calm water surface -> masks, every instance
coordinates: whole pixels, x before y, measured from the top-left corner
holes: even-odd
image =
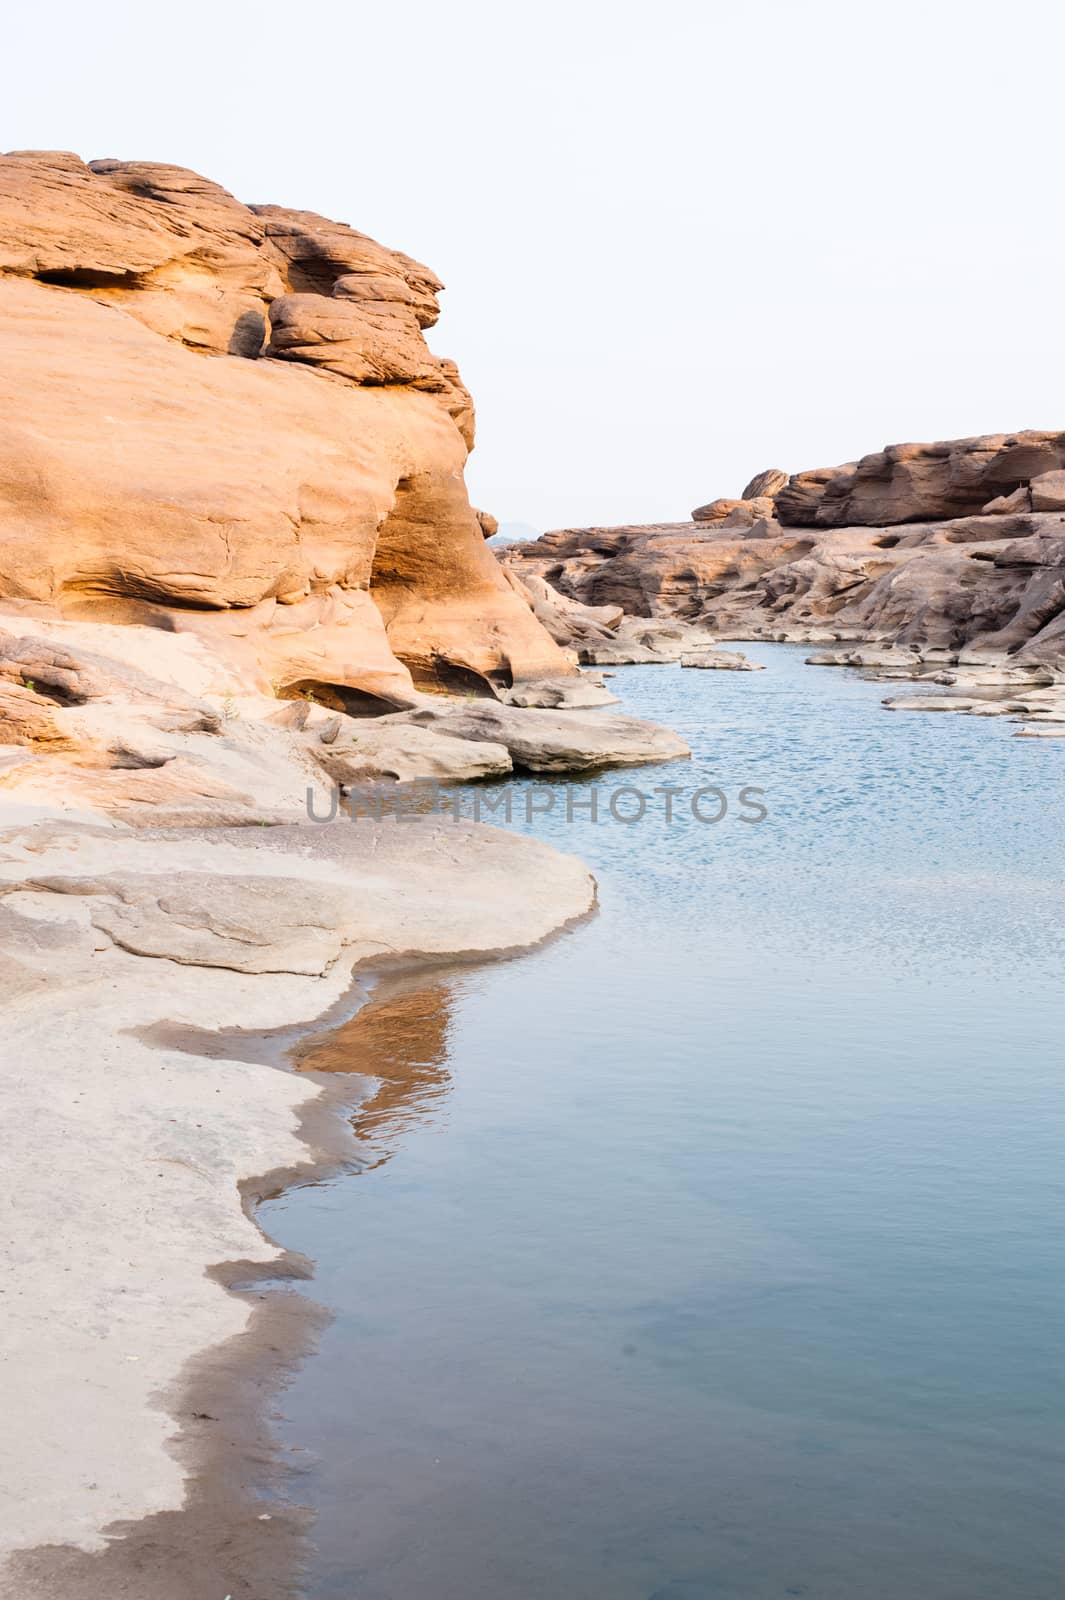
[[[1065,953],[1065,741],[1012,741],[1009,722],[884,712],[885,685],[803,665],[801,647],[750,646],[758,675],[628,667],[613,682],[627,710],[669,723],[692,743],[693,761],[603,775],[601,785],[763,787],[768,820],[703,825],[539,820],[535,830],[588,861],[600,880],[600,915],[536,955],[388,994],[333,1040],[317,1064],[381,1069],[381,1089],[357,1117],[367,1170],[290,1192],[262,1212],[267,1230],[318,1261],[315,1291],[336,1318],[286,1397],[285,1443],[308,1450],[293,1493],[319,1509],[307,1595],[324,1600],[1059,1600],[1063,1593],[1062,978]]]

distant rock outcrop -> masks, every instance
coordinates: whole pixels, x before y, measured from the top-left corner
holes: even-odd
[[[1026,431],[935,443],[894,445],[843,467],[798,473],[776,495],[776,517],[786,525],[834,528],[849,526],[881,526],[952,519],[984,512],[1019,490],[1065,469],[1065,432]],[[1065,499],[1060,493],[1054,506],[1032,506],[1036,509],[1061,509]]]
[[[427,268],[340,223],[275,206],[245,206],[217,185],[183,169],[146,162],[82,161],[70,153],[22,152],[0,159],[0,600],[46,618],[133,622],[193,633],[240,665],[250,684],[284,693],[326,687],[396,705],[413,703],[415,687],[489,688],[572,672],[573,666],[500,573],[466,493],[462,471],[474,434],[474,407],[454,364],[431,353],[423,334],[437,320],[439,281]]]
[[[751,526],[758,518],[774,516],[775,500],[788,481],[786,474],[778,469],[768,469],[759,473],[748,483],[739,499],[720,498],[698,507],[692,513],[693,521],[703,523],[719,523],[729,526]]]
[[[527,583],[534,577],[572,601],[596,608],[620,606],[628,619],[670,620],[736,639],[765,638],[820,642],[872,641],[971,662],[1014,661],[1020,666],[1065,672],[1065,433],[1028,431],[940,443],[893,446],[845,467],[798,473],[787,480],[776,470],[758,476],[738,500],[717,500],[697,510],[691,523],[561,530],[507,550],[501,559]]]

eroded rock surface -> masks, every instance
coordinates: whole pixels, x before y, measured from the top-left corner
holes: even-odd
[[[0,598],[47,617],[127,621],[196,634],[229,655],[258,689],[317,685],[357,691],[392,705],[412,704],[414,682],[431,689],[566,675],[573,667],[500,574],[466,494],[462,475],[474,428],[473,404],[453,362],[435,356],[423,334],[437,319],[440,282],[428,269],[346,226],[309,213],[245,204],[197,174],[152,162],[82,161],[69,153],[32,152],[0,157]]]
[[[914,652],[929,671],[944,659],[1006,671],[1011,665],[1046,668],[1060,682],[1065,663],[1065,433],[1023,432],[927,445],[895,446],[841,468],[799,473],[785,481],[776,470],[759,476],[738,500],[710,502],[692,523],[562,530],[510,548],[500,556],[513,576],[527,586],[537,583],[596,613],[619,606],[625,617],[611,631],[615,641],[633,633],[638,617],[657,629],[666,624],[693,628],[718,639],[776,639],[828,644],[859,641]],[[623,651],[607,640],[591,645],[584,659],[624,660]]]
[[[546,618],[550,593],[596,617],[619,607],[623,617],[580,644],[580,658],[603,664],[652,659],[651,653],[626,653],[625,639],[639,641],[638,626],[692,628],[703,642],[685,646],[680,658],[692,657],[716,639],[766,639],[881,647],[884,661],[843,659],[881,676],[910,675],[933,679],[945,666],[990,670],[1005,688],[1013,668],[1050,674],[1035,703],[1029,694],[1015,712],[1050,720],[1065,700],[1065,434],[1029,431],[932,444],[895,446],[842,467],[797,473],[789,478],[775,468],[757,476],[736,500],[719,499],[697,509],[690,523],[560,530],[500,553],[510,575],[532,593],[540,616]],[[969,698],[957,694],[954,709],[974,710]]]
[[[398,725],[390,721],[345,719],[344,728],[323,746],[318,734],[319,746],[313,752],[318,764],[341,786],[389,778],[400,782],[430,779],[442,782],[465,782],[506,775],[513,769],[509,753],[503,744],[457,737],[433,726]]]
[[[463,740],[484,741],[507,748],[515,768],[542,773],[580,772],[610,766],[661,762],[691,755],[688,746],[676,734],[656,724],[627,716],[589,714],[575,710],[518,709],[484,701],[448,707],[426,706],[416,711],[397,713],[382,720],[386,725],[428,727]]]
[[[778,491],[775,500],[777,518],[784,524],[821,527],[888,526],[906,522],[929,522],[973,515],[1047,474],[1060,472],[1065,465],[1065,433],[1028,430],[1013,434],[998,434],[934,443],[893,445],[841,467],[799,473]]]
[[[342,225],[308,213],[245,204],[178,167],[26,153],[0,159],[0,996],[5,1010],[0,1119],[34,1136],[13,1141],[0,1200],[5,1248],[0,1594],[6,1599],[188,1588],[287,1593],[291,1585],[259,1531],[264,1587],[247,1568],[248,1482],[267,1469],[269,1438],[241,1433],[241,1418],[192,1409],[185,1388],[193,1358],[245,1360],[254,1301],[227,1294],[212,1271],[273,1269],[279,1253],[244,1210],[241,1185],[313,1159],[298,1119],[319,1087],[248,1056],[228,1060],[216,1030],[299,1028],[341,1001],[359,964],[516,953],[592,909],[595,884],[582,864],[534,840],[432,816],[379,823],[334,806],[337,785],[504,778],[517,765],[558,772],[688,753],[667,730],[582,709],[614,698],[541,623],[533,594],[504,574],[485,544],[495,520],[470,508],[462,478],[475,412],[456,367],[426,345],[441,285],[428,269]],[[224,1465],[226,1509],[198,1523],[189,1463],[213,1447]],[[194,1030],[199,1043],[182,1050],[160,1040]],[[249,1407],[264,1401],[259,1376],[245,1380]]]
[[[704,648],[686,652],[680,656],[681,667],[708,670],[737,671],[750,671],[763,670],[761,666],[750,661],[742,653]]]
[[[649,618],[627,615],[620,604],[589,605],[557,590],[535,571],[527,571],[521,564],[503,566],[505,573],[516,588],[529,597],[536,615],[558,643],[568,648],[584,666],[608,666],[677,662],[685,654],[712,650],[712,635],[702,626],[668,618]],[[523,689],[516,689],[502,697],[515,704],[580,704],[607,703],[590,697],[584,687],[588,675],[581,680],[562,680],[565,690],[561,700],[535,700]]]

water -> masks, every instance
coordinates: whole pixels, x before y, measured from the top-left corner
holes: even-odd
[[[1065,741],[1013,741],[1009,722],[884,712],[885,685],[803,665],[801,648],[750,646],[759,675],[629,667],[616,674],[625,709],[670,723],[692,743],[693,762],[604,775],[601,785],[763,787],[767,821],[634,825],[539,819],[535,830],[587,860],[600,879],[600,915],[533,956],[388,994],[312,1061],[386,1073],[377,1100],[358,1117],[368,1170],[291,1192],[263,1209],[267,1230],[317,1259],[315,1291],[337,1317],[286,1398],[286,1442],[309,1450],[294,1492],[319,1510],[307,1593],[315,1600],[894,1600],[1059,1600],[1062,1593],[1062,975],[1065,940]]]

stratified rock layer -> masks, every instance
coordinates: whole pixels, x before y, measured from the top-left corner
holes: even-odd
[[[907,522],[928,522],[971,515],[1048,473],[1058,473],[1065,465],[1065,433],[1026,431],[934,443],[893,445],[841,467],[794,474],[775,494],[776,514],[784,524],[829,528],[856,525],[886,526]]]
[[[687,524],[563,530],[511,548],[502,557],[515,577],[560,591],[567,601],[595,608],[621,607],[627,616],[686,623],[725,637],[875,641],[972,659],[1063,666],[1065,652],[1065,433],[1023,432],[934,444],[895,446],[842,468],[800,473],[783,482],[779,472],[764,473],[747,486],[753,497],[710,502]],[[533,594],[539,615],[547,615],[547,599],[543,590]]]
[[[473,405],[454,364],[433,355],[422,333],[437,320],[439,282],[429,270],[347,227],[310,213],[243,205],[219,186],[180,168],[137,162],[83,162],[69,153],[29,153],[0,157],[0,599],[45,616],[143,623],[197,634],[228,653],[259,689],[333,686],[397,706],[413,702],[413,687],[470,687],[565,675],[574,669],[499,571],[463,485],[464,462],[473,441]]]

